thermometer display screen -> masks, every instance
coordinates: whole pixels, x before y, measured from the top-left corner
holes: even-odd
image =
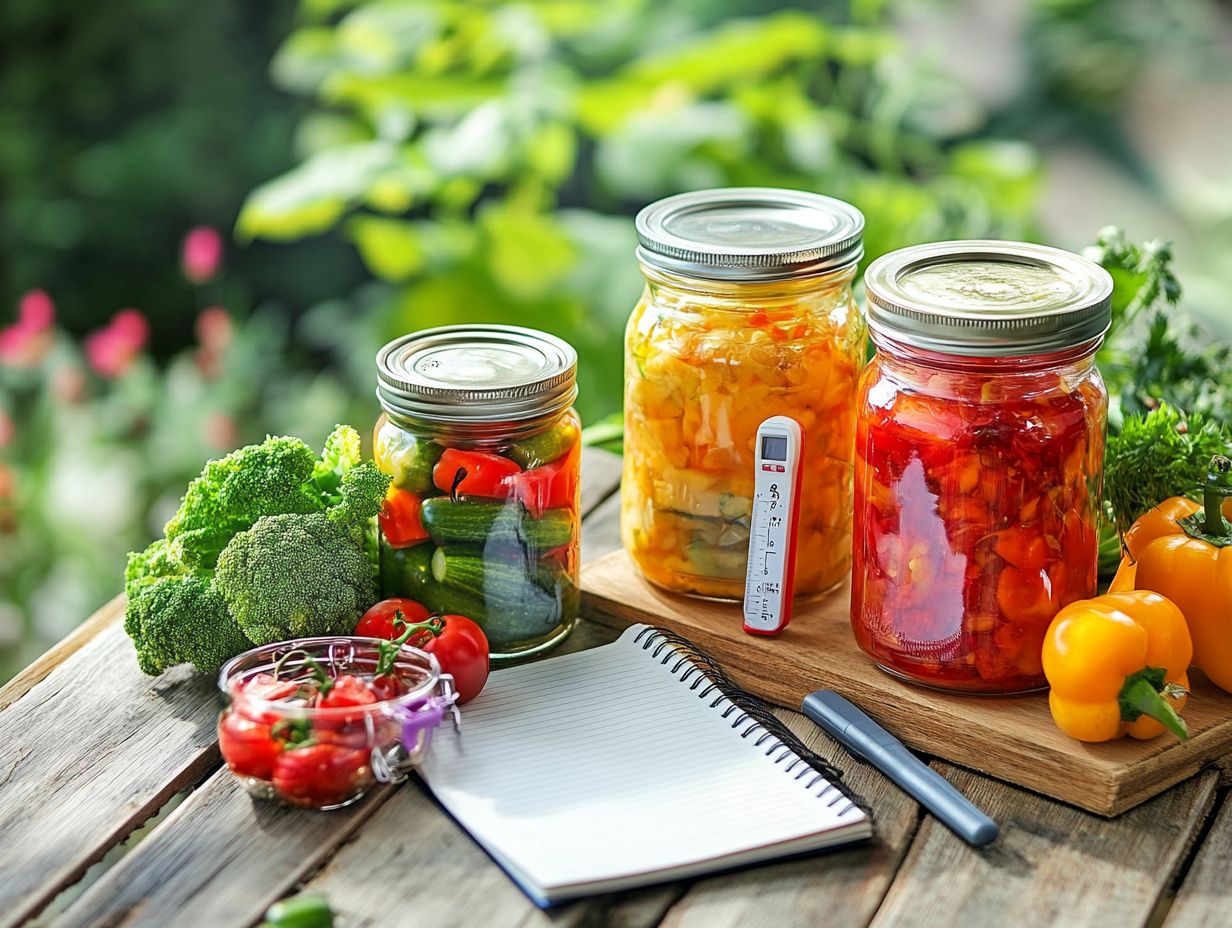
[[[761,458],[774,461],[787,461],[788,440],[786,437],[764,436],[762,440]]]

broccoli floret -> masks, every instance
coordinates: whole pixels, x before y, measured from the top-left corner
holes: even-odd
[[[306,484],[313,475],[317,457],[307,444],[293,437],[270,437],[260,444],[247,446],[207,464],[201,474],[190,483],[177,512],[165,527],[166,537],[181,560],[191,568],[208,569],[213,567],[221,551],[233,535],[250,527],[264,515],[288,513],[307,513],[321,510],[325,505],[319,493]]]
[[[375,600],[375,587],[369,560],[355,540],[350,527],[322,513],[265,516],[233,538],[219,557],[214,582],[243,633],[257,645],[293,638],[350,633],[364,610]]]
[[[339,503],[328,510],[329,517],[348,529],[360,529],[370,520],[378,515],[391,480],[390,476],[381,472],[372,462],[365,462],[349,470],[342,479],[339,488]]]
[[[329,506],[340,502],[339,488],[345,474],[361,461],[361,439],[357,430],[348,425],[338,425],[328,437],[321,455],[315,464],[311,479],[312,486],[324,499]]]
[[[184,565],[175,555],[170,545],[163,539],[159,539],[148,546],[143,552],[129,552],[125,573],[125,594],[131,600],[148,584],[160,578],[180,576],[186,573]]]
[[[125,618],[125,630],[134,641],[139,667],[145,674],[156,675],[176,664],[191,663],[200,672],[215,673],[226,660],[252,647],[230,614],[224,601],[207,577],[185,574],[180,576],[145,577],[128,601]]]

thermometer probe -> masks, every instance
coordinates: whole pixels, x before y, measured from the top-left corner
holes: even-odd
[[[756,467],[743,612],[745,633],[760,635],[776,635],[786,628],[791,616],[796,550],[796,519],[799,502],[800,460],[803,454],[803,434],[798,421],[786,416],[774,416],[761,423],[756,436]]]

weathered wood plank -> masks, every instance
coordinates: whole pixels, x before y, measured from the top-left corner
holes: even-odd
[[[383,806],[352,843],[343,848],[324,869],[309,881],[304,891],[324,893],[352,927],[386,925],[402,903],[414,912],[413,924],[445,928],[480,925],[489,928],[559,924],[570,926],[626,925],[630,928],[648,928],[658,923],[665,909],[680,893],[675,887],[662,887],[615,897],[588,899],[544,914],[536,908],[468,835],[440,810],[418,782],[404,786]],[[404,888],[408,896],[391,895],[391,887]]]
[[[52,923],[53,928],[123,924],[127,928],[160,928],[180,924],[217,926],[250,924],[258,920],[271,901],[286,892],[298,880],[318,866],[374,812],[390,791],[384,787],[355,805],[329,813],[300,810],[249,798],[236,778],[222,768],[178,808],[140,845]],[[402,883],[390,883],[388,900]]]
[[[246,925],[307,872],[319,865],[358,824],[375,810],[381,799],[362,805],[364,811],[322,814],[287,811],[272,804],[251,802],[224,769],[191,796],[140,845],[71,906],[55,924],[74,925],[125,918],[124,925],[170,925],[174,914],[190,908],[199,923],[213,926]],[[587,450],[583,460],[583,515],[613,492],[619,481],[619,459],[607,452]],[[582,623],[567,646],[576,648],[612,639],[613,631]],[[211,698],[205,742],[213,749],[216,707]],[[131,660],[131,649],[117,626],[118,633]],[[464,884],[466,874],[458,873],[455,885]],[[584,538],[590,522],[584,520]]]
[[[118,595],[102,607],[76,629],[0,687],[0,711],[4,710],[44,679],[57,667],[91,641],[104,630],[121,619],[125,608],[124,595]]]
[[[920,814],[918,805],[872,767],[854,760],[805,716],[789,710],[777,710],[777,715],[812,748],[844,771],[844,781],[868,802],[875,815],[876,835],[870,842],[827,853],[700,881],[670,910],[664,924],[674,928],[811,928],[820,924],[830,928],[863,928],[875,913],[916,832]]]
[[[0,926],[16,925],[36,911],[180,789],[200,778],[217,760],[214,730],[217,706],[213,681],[176,669],[155,680],[139,672],[132,647],[120,625],[113,622],[0,714],[0,743],[8,748],[0,773],[0,874]]]
[[[1001,925],[1129,928],[1146,925],[1210,810],[1218,781],[1215,772],[1205,772],[1115,819],[1107,820],[955,767],[938,765],[939,770],[999,823],[1002,835],[991,847],[976,851],[928,816],[872,924],[876,928],[921,928]]]
[[[1164,924],[1164,928],[1199,928],[1232,923],[1232,884],[1229,880],[1229,864],[1232,860],[1232,796],[1226,796],[1213,824],[1203,841],[1191,866],[1182,883]]]

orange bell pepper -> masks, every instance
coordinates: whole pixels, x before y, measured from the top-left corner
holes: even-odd
[[[1116,592],[1129,589],[1152,590],[1172,600],[1183,611],[1193,640],[1195,664],[1219,687],[1232,693],[1232,528],[1224,514],[1232,500],[1223,499],[1232,492],[1232,460],[1218,455],[1212,463],[1204,493],[1203,505],[1183,497],[1172,497],[1139,518],[1125,535],[1124,544],[1127,552],[1109,590]]]
[[[1055,723],[1067,734],[1081,741],[1096,742],[1111,740],[1124,735],[1146,740],[1169,730],[1183,740],[1189,736],[1187,728],[1179,713],[1188,698],[1187,670],[1194,650],[1182,611],[1161,595],[1146,590],[1109,594],[1068,604],[1055,616],[1046,634],[1042,655],[1044,672],[1051,686],[1049,701]]]

